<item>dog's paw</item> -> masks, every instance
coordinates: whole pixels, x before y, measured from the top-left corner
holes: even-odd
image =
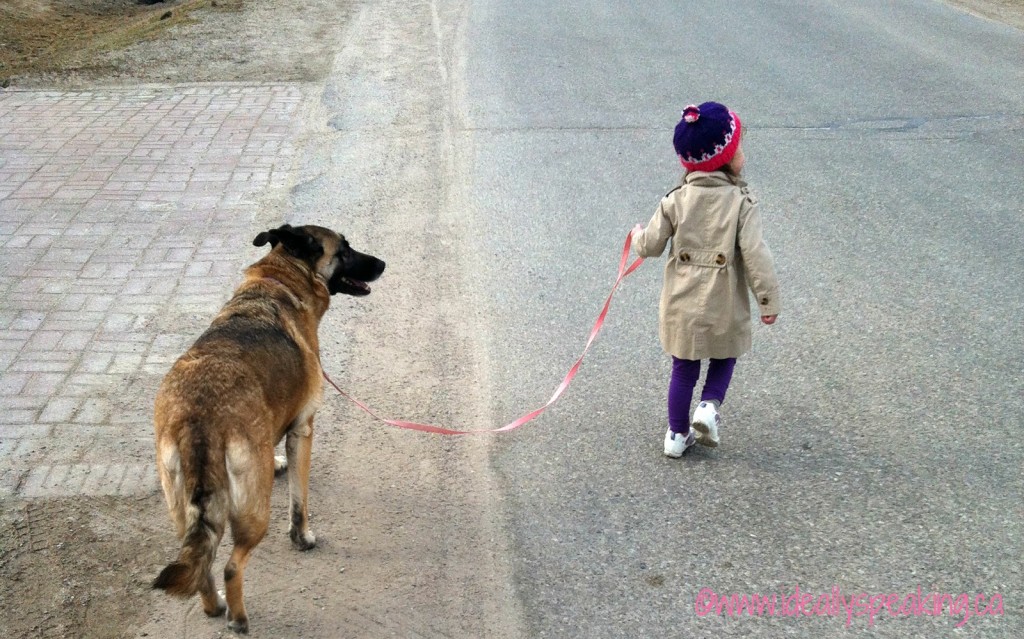
[[[316,536],[310,531],[301,532],[296,528],[290,528],[289,533],[292,543],[299,551],[306,551],[316,547]]]
[[[278,456],[274,455],[274,473],[276,477],[284,473],[287,469],[287,458],[284,456]]]
[[[205,601],[203,604],[204,613],[210,617],[218,617],[223,615],[227,610],[227,605],[222,593],[218,590],[216,601],[212,607],[207,607]]]
[[[230,620],[228,623],[228,628],[237,634],[248,634],[249,626],[247,617],[242,617],[244,618]]]

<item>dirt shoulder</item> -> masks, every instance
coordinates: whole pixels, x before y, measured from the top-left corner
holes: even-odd
[[[180,0],[141,6],[138,0],[8,0],[0,4],[0,85],[21,88],[89,88],[95,85],[198,82],[311,82],[326,76],[351,10],[351,3],[322,0],[298,2],[254,2],[246,0]]]
[[[0,501],[0,623],[7,637],[70,637],[85,636],[103,638],[135,636],[128,630],[145,618],[146,611],[142,603],[148,599],[153,566],[165,560],[166,514],[161,496],[153,494],[135,499],[109,497],[20,501]]]

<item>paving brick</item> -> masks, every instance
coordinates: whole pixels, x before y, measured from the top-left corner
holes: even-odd
[[[78,351],[84,349],[89,343],[95,332],[87,330],[66,331],[57,345],[57,348]]]
[[[111,414],[110,423],[118,425],[129,425],[138,432],[144,432],[148,435],[152,428],[152,404],[147,402],[145,409],[132,410],[128,409],[115,411]],[[153,391],[149,396],[155,398],[156,388],[154,385]]]
[[[50,466],[44,465],[31,469],[21,486],[21,494],[27,497],[39,497],[44,494],[42,489],[50,470]]]
[[[0,432],[12,428],[22,428],[24,424],[30,424],[24,428],[32,428],[40,411],[28,409],[11,409],[0,414]]]
[[[70,495],[76,495],[83,494],[85,484],[90,475],[92,469],[90,465],[86,464],[74,464],[70,465],[62,483],[60,490],[63,494]]]
[[[90,424],[107,423],[109,420],[110,409],[109,400],[102,398],[89,398],[84,401],[72,420],[77,424]]]
[[[156,490],[151,418],[152,398],[161,377],[228,297],[249,254],[251,207],[264,198],[263,188],[284,186],[292,165],[294,126],[303,95],[300,88],[291,85],[225,86],[206,85],[75,92],[17,92],[0,95],[5,110],[0,119],[0,285],[0,411],[1,496],[17,490],[27,498],[83,494],[138,494]],[[161,333],[177,318],[198,322],[195,334]],[[123,396],[129,387],[140,399]]]
[[[38,329],[46,318],[46,314],[42,312],[26,310],[19,313],[16,319],[7,327],[11,330],[24,331],[34,331]]]
[[[89,299],[89,296],[81,293],[73,293],[63,297],[56,308],[56,310],[65,311],[77,311],[82,310]]]
[[[42,373],[46,372],[55,373],[69,372],[75,367],[75,362],[71,361],[35,361],[27,359],[19,359],[10,365],[9,370],[28,373]],[[23,393],[24,385],[21,389]]]
[[[15,396],[0,396],[0,411],[4,411],[14,409],[19,409],[40,410],[46,405],[48,398],[38,396],[19,395]]]
[[[26,349],[42,350],[55,348],[63,337],[64,333],[57,331],[37,331],[26,344]]]
[[[49,472],[39,488],[42,494],[57,492],[63,487],[64,482],[68,475],[72,467],[65,465],[58,465],[50,467]]]
[[[102,478],[95,485],[91,487],[93,492],[89,494],[104,495],[116,495],[124,477],[126,470],[126,464],[111,464]]]
[[[91,495],[99,495],[101,486],[105,485],[105,477],[111,469],[110,464],[95,464],[90,466],[88,474],[82,483],[80,489],[82,494]]]
[[[114,353],[104,352],[91,352],[83,355],[76,369],[77,372],[86,373],[101,373],[106,372],[114,357]]]
[[[0,463],[0,468],[4,468],[9,467],[8,458],[13,456],[14,452],[20,443],[19,439],[11,437],[0,437]]]
[[[40,396],[52,396],[58,394],[67,375],[63,373],[37,373],[32,376],[22,392],[26,396],[30,396],[34,399]]]
[[[114,353],[145,353],[148,349],[148,343],[144,340],[140,340],[133,337],[137,334],[123,334],[119,336],[115,333],[105,333],[97,336],[91,344],[90,348],[96,351],[104,351]],[[124,338],[119,342],[118,337]]]
[[[25,342],[22,340],[13,338],[9,339],[0,339],[0,352],[5,352],[15,354],[23,349]],[[5,332],[3,335],[10,338],[10,332]]]
[[[38,422],[43,423],[65,423],[70,422],[81,405],[82,400],[74,398],[57,396],[50,399],[38,417]]]
[[[108,373],[131,373],[135,371],[142,365],[143,357],[141,354],[131,353],[119,353],[114,356],[113,361],[108,369]]]
[[[18,443],[16,447],[9,458],[19,461],[34,464],[38,463],[40,459],[44,458],[48,450],[53,444],[50,442],[48,437],[40,437],[36,438],[23,438],[15,439]]]
[[[19,394],[28,382],[30,377],[27,373],[15,373],[5,372],[0,375],[0,396],[13,395]]]
[[[24,471],[12,469],[4,468],[0,470],[0,497],[7,497],[15,495],[18,487],[22,483],[22,479],[25,474]],[[4,457],[0,454],[0,460]]]
[[[120,375],[84,373],[75,373],[68,377],[68,386],[79,386],[94,387],[98,393],[97,387],[110,387],[119,383],[123,379]]]
[[[135,315],[115,312],[108,315],[102,322],[102,327],[103,331],[116,332],[129,331],[135,323],[137,319]]]
[[[9,438],[14,439],[45,437],[51,432],[48,425],[36,423],[35,417],[38,411],[20,411],[5,411],[5,415],[0,416],[0,438],[5,439]],[[16,413],[19,415],[8,420],[8,416]]]
[[[148,494],[157,492],[160,488],[155,464],[134,464],[126,467],[125,473],[121,483],[117,490],[117,494],[125,496]]]

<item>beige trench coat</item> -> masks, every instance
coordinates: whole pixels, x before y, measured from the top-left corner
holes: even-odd
[[[660,338],[665,351],[680,359],[721,359],[740,356],[751,348],[751,315],[748,286],[758,302],[758,316],[775,315],[780,311],[779,287],[772,256],[762,237],[762,225],[756,201],[749,193],[744,182],[723,172],[691,172],[685,177],[682,185],[664,197],[646,228],[636,233],[633,239],[635,250],[642,257],[660,256],[671,239],[671,249],[665,269],[659,312]]]

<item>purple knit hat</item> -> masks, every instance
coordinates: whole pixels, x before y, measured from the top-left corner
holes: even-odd
[[[682,112],[682,118],[675,128],[673,144],[683,166],[689,171],[715,171],[731,161],[739,145],[741,134],[741,122],[736,114],[718,102],[706,102],[699,105],[689,105]]]

